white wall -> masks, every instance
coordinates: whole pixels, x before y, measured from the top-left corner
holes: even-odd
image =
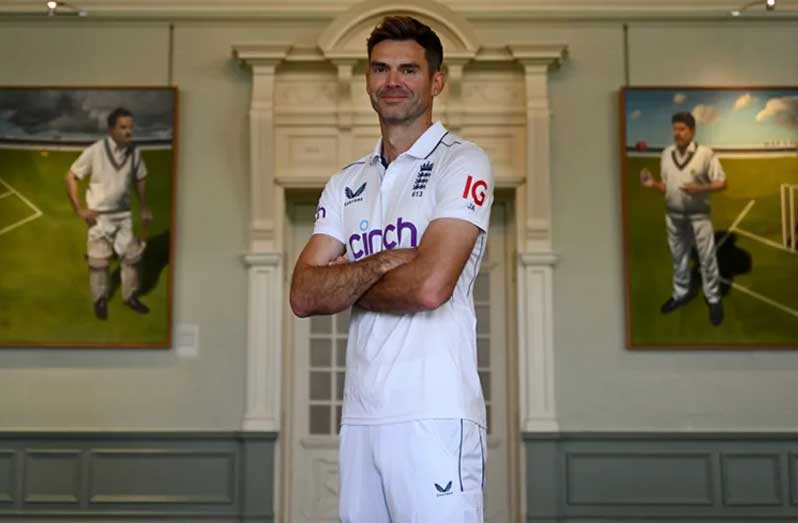
[[[0,349],[0,429],[237,429],[244,409],[246,276],[240,257],[246,250],[249,74],[231,59],[231,44],[250,41],[279,41],[312,44],[326,21],[307,22],[177,22],[174,34],[174,80],[180,89],[180,124],[175,277],[175,322],[199,325],[200,343],[198,358],[181,358],[173,351]],[[570,60],[551,79],[555,251],[562,257],[555,273],[556,394],[561,427],[566,430],[798,429],[798,404],[791,399],[798,386],[798,352],[630,352],[624,349],[623,287],[621,233],[618,90],[624,83],[622,26],[620,22],[481,22],[476,29],[484,45],[504,45],[510,42],[561,42],[570,45]],[[167,80],[168,25],[164,22],[32,21],[0,19],[0,84],[164,85]],[[633,85],[713,84],[798,84],[798,22],[696,23],[677,21],[665,23],[630,22],[630,75]]]

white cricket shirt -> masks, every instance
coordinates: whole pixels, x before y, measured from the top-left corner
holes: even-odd
[[[689,183],[707,184],[718,181],[725,180],[725,174],[720,163],[711,148],[691,142],[685,151],[684,155],[680,154],[675,145],[671,145],[664,150],[661,159],[661,179],[665,183],[666,191],[665,196],[667,209],[671,212],[689,214],[710,214],[710,208],[709,193],[688,194],[681,190],[682,186]]]
[[[329,180],[319,202],[314,233],[332,236],[345,245],[347,258],[354,262],[384,249],[418,247],[429,223],[438,218],[462,219],[476,225],[480,232],[469,259],[458,280],[451,299],[436,310],[411,314],[373,313],[353,306],[346,357],[346,379],[342,420],[343,424],[384,424],[420,419],[466,418],[486,428],[485,406],[477,370],[476,323],[472,294],[474,283],[486,245],[494,185],[490,163],[486,155],[478,146],[448,132],[439,122],[432,126],[406,151],[385,168],[381,160],[381,140],[373,153],[344,168]]]
[[[132,184],[147,176],[147,169],[138,147],[118,148],[112,138],[107,136],[86,148],[72,165],[69,170],[80,179],[90,175],[89,186],[86,195],[86,202],[89,209],[104,212],[113,212],[128,211],[130,207],[130,192]]]

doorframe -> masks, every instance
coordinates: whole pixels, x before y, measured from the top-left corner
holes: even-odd
[[[525,484],[521,459],[523,441],[520,428],[519,399],[518,315],[519,311],[517,296],[517,244],[513,232],[518,228],[516,211],[517,191],[514,187],[495,190],[495,198],[505,204],[505,222],[506,232],[504,244],[505,252],[505,310],[507,311],[505,324],[507,349],[505,374],[507,382],[507,447],[508,471],[510,482],[510,521],[521,522],[523,515],[522,499]]]
[[[519,397],[518,342],[517,259],[517,249],[515,231],[518,225],[516,211],[517,187],[504,187],[496,190],[494,200],[504,205],[505,237],[502,245],[504,252],[504,289],[506,356],[505,366],[506,390],[506,403],[505,407],[507,439],[507,470],[510,493],[508,511],[509,521],[520,522],[522,517],[523,482],[522,451],[523,443],[518,414]],[[275,487],[275,513],[278,521],[291,522],[292,495],[294,466],[292,452],[294,442],[293,427],[295,411],[294,382],[296,371],[294,353],[294,317],[288,305],[292,269],[295,262],[294,254],[299,246],[295,245],[293,230],[296,207],[300,205],[316,205],[322,189],[303,188],[285,191],[284,245],[285,279],[283,303],[283,352],[281,424],[275,475],[281,488]]]
[[[284,240],[287,193],[299,188],[319,190],[329,178],[329,162],[338,157],[348,157],[359,137],[353,132],[374,125],[374,116],[363,94],[359,71],[366,58],[360,35],[366,34],[386,15],[400,11],[415,16],[432,27],[446,41],[449,95],[439,103],[441,120],[455,133],[464,128],[484,128],[504,159],[496,164],[496,188],[513,187],[516,217],[515,287],[515,309],[519,317],[510,335],[516,335],[517,389],[511,398],[517,401],[518,428],[512,434],[559,431],[554,394],[553,349],[553,272],[557,257],[552,249],[549,77],[568,59],[568,45],[532,41],[495,48],[481,46],[474,28],[464,17],[434,0],[365,0],[344,11],[323,30],[314,47],[303,43],[270,41],[231,45],[233,57],[252,71],[252,85],[249,112],[249,182],[248,253],[242,257],[248,273],[246,372],[246,403],[242,424],[243,431],[276,433],[287,427],[283,415],[285,387],[283,357],[289,333],[285,333],[285,285],[288,275]],[[487,71],[513,81],[496,84],[496,92],[471,100],[475,93],[463,87],[474,72],[475,78]],[[301,141],[318,135],[323,146],[307,148],[311,162],[294,161],[285,157],[302,150]],[[292,70],[315,74],[320,82],[289,82]],[[283,488],[275,485],[275,500],[281,500]],[[281,477],[285,464],[279,462],[275,477]],[[521,468],[519,489],[525,492]],[[523,514],[525,496],[519,498]],[[319,101],[309,106],[305,100]]]
[[[289,306],[290,282],[295,262],[294,255],[298,250],[294,242],[293,228],[295,223],[292,218],[296,217],[296,207],[300,205],[315,205],[320,197],[322,189],[305,188],[285,191],[285,214],[283,222],[285,273],[285,289],[282,301],[284,304],[282,321],[283,329],[282,350],[284,363],[281,374],[281,389],[283,401],[281,407],[281,423],[278,449],[279,457],[276,461],[279,465],[275,475],[281,488],[275,490],[275,499],[280,501],[279,506],[281,510],[275,509],[276,521],[291,523],[291,507],[294,465],[291,445],[295,443],[293,439],[294,405],[294,380],[295,376],[294,337],[293,323],[297,320]]]

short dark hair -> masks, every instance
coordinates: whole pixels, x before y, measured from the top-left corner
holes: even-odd
[[[367,41],[368,56],[371,57],[372,49],[379,43],[386,40],[413,40],[425,49],[425,56],[431,73],[439,71],[443,60],[443,47],[437,34],[428,26],[413,17],[405,16],[387,16],[372,31]]]
[[[108,128],[111,129],[115,127],[118,119],[124,117],[132,117],[133,115],[131,111],[123,107],[118,107],[109,114],[107,118]]]
[[[672,115],[672,124],[678,123],[682,123],[686,125],[692,130],[695,130],[696,124],[694,116],[688,112],[680,112]]]

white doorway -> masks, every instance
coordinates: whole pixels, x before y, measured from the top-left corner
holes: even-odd
[[[285,523],[338,522],[338,431],[343,393],[345,355],[349,317],[348,311],[337,315],[298,319],[288,312],[287,317],[284,358],[284,424],[282,432],[282,513]],[[516,313],[512,307],[512,253],[513,237],[511,204],[504,200],[495,202],[492,212],[488,246],[474,290],[477,325],[479,371],[488,411],[488,457],[486,469],[486,521],[493,523],[511,523],[518,517],[518,467],[513,464],[520,446],[517,425],[512,423],[510,398],[515,396],[515,373],[507,370],[516,366],[511,356],[514,324],[509,319]],[[287,285],[296,258],[312,232],[315,202],[297,200],[287,205]]]

